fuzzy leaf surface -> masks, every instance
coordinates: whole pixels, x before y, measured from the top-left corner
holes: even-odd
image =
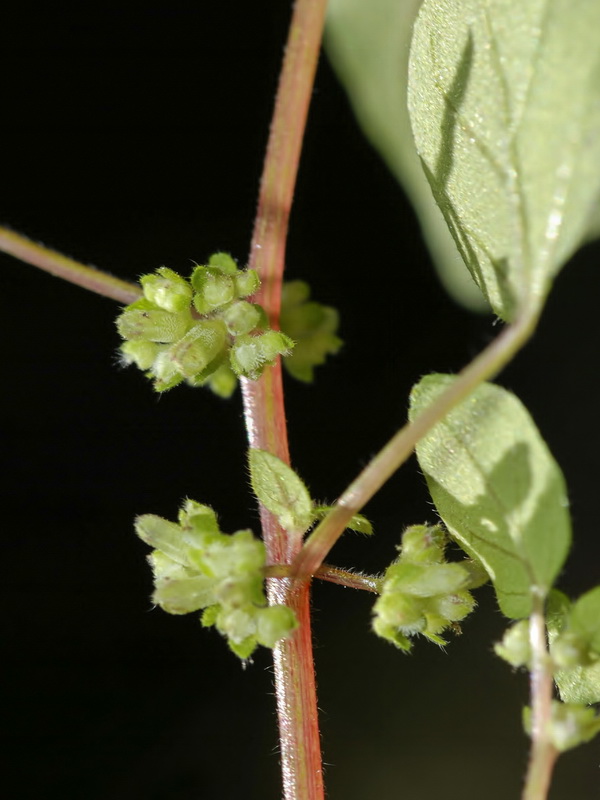
[[[287,465],[271,453],[259,449],[251,448],[249,452],[249,460],[251,483],[254,493],[261,503],[277,517],[284,531],[305,531],[313,521],[312,501],[305,485],[295,472]]]
[[[567,496],[563,476],[526,409],[514,395],[494,384],[484,384],[452,411],[418,443],[416,453],[437,509],[448,530],[468,554],[481,561],[493,582],[501,610],[508,617],[518,619],[529,615],[531,608],[531,591],[536,589],[545,595],[550,589],[566,558],[571,538]],[[456,378],[449,375],[430,375],[422,379],[411,393],[410,419],[414,418],[434,401]]]
[[[596,0],[579,0],[575,7],[570,0],[424,0],[415,24],[409,67],[408,105],[417,148],[434,195],[467,266],[495,312],[503,319],[512,320],[521,304],[540,309],[557,271],[594,229],[600,184],[600,55],[600,3]]]

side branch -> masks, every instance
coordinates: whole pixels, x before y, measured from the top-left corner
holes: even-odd
[[[505,328],[497,338],[465,368],[459,373],[455,382],[437,398],[435,402],[413,421],[401,428],[342,494],[334,507],[309,536],[293,564],[292,575],[300,579],[306,579],[314,575],[337,540],[346,528],[352,516],[358,513],[399,467],[408,459],[417,443],[438,422],[482,383],[497,374],[511,359],[531,336],[537,323],[538,311],[525,311],[515,322]]]
[[[23,261],[79,286],[122,303],[129,304],[139,298],[141,293],[139,287],[128,282],[115,277],[96,268],[85,265],[31,240],[7,228],[0,226],[0,250]]]

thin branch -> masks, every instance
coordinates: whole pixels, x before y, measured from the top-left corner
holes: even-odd
[[[287,230],[308,110],[320,47],[327,0],[296,0],[280,80],[260,188],[258,207],[248,265],[257,270],[261,279],[261,287],[255,298],[265,309],[272,327],[278,327]],[[324,795],[314,668],[312,649],[308,582],[298,583],[288,579],[267,580],[269,603],[285,603],[296,612],[300,625],[294,636],[281,642],[274,650],[274,667],[279,726],[284,800],[323,800]],[[269,451],[289,465],[289,454],[280,363],[267,369],[259,381],[242,381],[245,420],[250,446]],[[302,546],[301,536],[290,537],[281,529],[273,515],[261,506],[261,523],[269,561],[288,565]]]
[[[141,294],[139,286],[120,279],[98,269],[80,263],[39,243],[34,242],[24,236],[0,225],[0,250],[65,280],[96,293],[118,301],[125,304],[130,304],[139,298]]]
[[[327,564],[322,564],[315,573],[314,578],[334,583],[349,588],[367,591],[372,593],[379,594],[381,590],[382,579],[377,576],[346,570]],[[289,578],[291,574],[291,565],[273,564],[265,568],[264,573],[266,578]]]
[[[537,311],[525,312],[512,324],[506,327],[498,337],[464,369],[457,375],[457,379],[438,397],[434,403],[415,419],[404,426],[372,460],[341,496],[334,507],[309,536],[293,565],[292,574],[299,578],[307,578],[313,576],[339,537],[347,527],[351,517],[360,511],[364,506],[400,466],[407,460],[419,440],[454,407],[463,400],[484,381],[492,377],[504,367],[531,336],[536,326],[538,315]]]

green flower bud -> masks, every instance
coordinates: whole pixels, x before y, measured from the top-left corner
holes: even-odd
[[[220,609],[219,604],[215,604],[209,606],[205,608],[200,618],[201,625],[204,627],[210,627],[216,624],[216,622]]]
[[[134,339],[123,343],[120,348],[123,362],[127,364],[134,364],[139,368],[143,370],[147,370],[151,368],[160,350],[160,346],[153,342],[143,339]]]
[[[228,646],[233,653],[244,662],[245,662],[249,659],[256,648],[257,644],[255,637],[250,637],[239,643],[233,642],[230,638],[228,641]]]
[[[259,573],[265,563],[266,555],[264,543],[260,540],[255,538],[250,530],[241,530],[230,536],[223,535],[219,540],[210,543],[206,548],[204,555],[204,564],[212,575],[219,578],[246,573]]]
[[[385,593],[385,587],[383,592],[376,602],[373,609],[375,615],[382,620],[383,624],[401,631],[405,636],[420,632],[426,628],[426,619],[421,605],[418,600],[393,592]]]
[[[145,309],[135,308],[125,310],[117,319],[117,327],[120,335],[125,339],[132,339],[143,338],[150,341],[160,343],[172,343],[183,337],[188,329],[190,322],[189,314],[176,314],[158,309]]]
[[[239,335],[246,334],[258,327],[264,317],[264,313],[260,306],[241,300],[234,303],[223,312],[223,319],[230,334],[235,336]]]
[[[244,335],[237,338],[232,348],[230,355],[231,366],[236,374],[244,376],[254,380],[258,379],[266,366],[272,364],[279,355],[286,355],[290,352],[294,345],[293,341],[283,334],[273,329],[257,336]]]
[[[191,276],[192,286],[197,293],[194,297],[193,303],[198,313],[203,314],[210,313],[216,309],[226,305],[232,301],[236,296],[234,279],[229,275],[223,273],[220,269],[213,267],[197,266]]]
[[[384,586],[390,581],[390,590],[402,592],[406,594],[424,598],[432,596],[453,594],[460,590],[467,582],[468,576],[459,563],[422,565],[407,563],[400,561],[392,566],[384,579]]]
[[[178,312],[186,310],[190,305],[192,297],[192,288],[186,280],[173,271],[165,267],[161,267],[154,274],[144,275],[140,280],[145,297],[162,309],[172,312]]]
[[[211,255],[209,259],[209,266],[217,268],[224,274],[235,276],[239,271],[236,263],[230,254],[223,252],[218,252]]]
[[[197,546],[221,534],[215,512],[210,506],[198,503],[190,499],[186,499],[181,508],[178,517],[183,539],[191,545]]]
[[[500,643],[495,644],[494,649],[497,655],[506,661],[514,667],[528,666],[531,661],[531,650],[529,636],[529,624],[528,620],[522,620],[509,627]]]
[[[444,628],[447,627],[449,622],[457,622],[463,619],[472,612],[476,604],[471,594],[467,591],[461,591],[455,593],[443,595],[439,597],[433,598],[428,602],[428,607],[437,615],[444,620]]]
[[[388,623],[381,617],[375,615],[372,625],[373,631],[379,636],[394,644],[397,648],[405,652],[409,652],[412,648],[410,640],[394,626]]]
[[[156,582],[156,589],[153,595],[153,601],[167,612],[173,614],[185,614],[199,610],[215,602],[214,583],[211,579],[203,575],[195,575],[195,576],[177,580],[166,578],[161,579]]]
[[[400,549],[402,561],[423,564],[434,564],[441,563],[444,558],[444,552],[447,541],[447,536],[440,525],[413,525],[406,529],[403,535]]]
[[[266,601],[262,588],[262,576],[258,573],[254,575],[236,576],[222,580],[215,586],[214,595],[223,608],[234,608],[249,607],[255,605],[264,605]]]
[[[148,557],[148,561],[151,567],[155,581],[156,582],[167,579],[170,580],[179,580],[188,578],[192,576],[191,572],[179,562],[172,559],[164,553],[158,550],[154,550]]]
[[[217,395],[225,399],[230,398],[237,386],[237,377],[233,372],[228,362],[225,362],[212,373],[208,378],[203,380],[202,385],[206,384]]]
[[[178,372],[186,378],[191,378],[205,370],[207,366],[225,352],[227,336],[224,324],[219,320],[204,320],[196,325],[179,341],[169,349],[169,355],[176,367]]]
[[[217,615],[215,624],[218,630],[235,644],[239,644],[249,637],[254,637],[256,630],[256,620],[255,622],[256,611],[254,607],[249,606],[246,608],[225,608],[221,607]]]
[[[257,625],[256,632],[256,638],[259,644],[271,648],[280,640],[289,636],[298,626],[298,622],[293,611],[285,605],[276,605],[263,608],[258,610],[256,621]]]
[[[247,269],[238,273],[235,278],[235,293],[238,298],[248,297],[256,292],[260,285],[260,280],[256,271],[251,269]]]
[[[163,350],[158,353],[152,368],[151,375],[155,378],[154,387],[157,391],[165,391],[184,381],[180,372],[178,366],[173,359],[169,350]]]

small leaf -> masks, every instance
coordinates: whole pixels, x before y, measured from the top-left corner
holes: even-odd
[[[310,525],[313,519],[311,498],[303,482],[292,469],[275,456],[265,451],[257,449],[249,449],[249,460],[251,483],[254,492],[259,501],[277,517],[282,527],[288,531],[305,531]]]
[[[417,456],[438,511],[448,530],[468,554],[480,560],[493,581],[501,609],[506,616],[518,619],[529,615],[531,608],[531,591],[535,589],[545,595],[550,589],[564,562],[570,543],[570,520],[563,476],[525,408],[513,394],[495,385],[484,384],[433,428],[417,445]],[[421,380],[411,394],[410,418],[414,419],[438,397],[456,378],[448,375],[430,375]]]
[[[535,309],[542,306],[555,274],[587,237],[600,187],[600,171],[594,168],[600,161],[600,3],[596,0],[580,0],[575,9],[570,0],[424,0],[415,24],[410,56],[408,104],[416,145],[434,195],[469,270],[496,313],[509,321],[523,304]]]
[[[354,514],[345,527],[350,530],[367,535],[371,535],[374,533],[372,524],[363,514]],[[336,507],[334,506],[315,506],[312,512],[314,521],[319,521],[325,517],[331,511]]]

